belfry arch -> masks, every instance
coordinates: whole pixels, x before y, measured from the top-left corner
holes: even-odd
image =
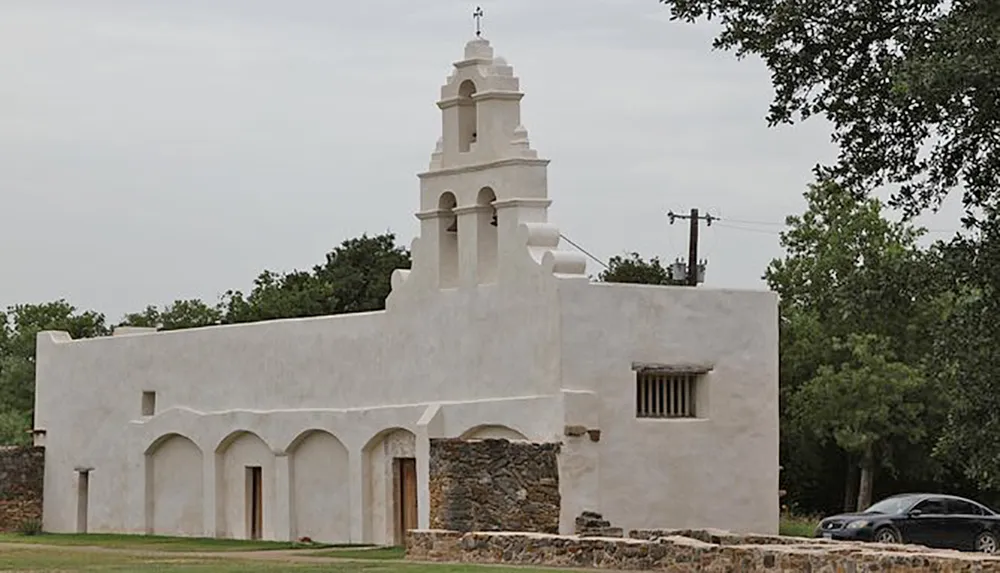
[[[459,254],[458,219],[455,209],[457,205],[456,196],[450,192],[445,192],[440,197],[438,206],[439,212],[439,255],[440,287],[449,288],[457,285],[459,273]]]
[[[464,153],[471,151],[478,138],[478,107],[474,98],[477,91],[475,83],[471,80],[465,80],[459,85],[458,100],[459,111],[458,116],[458,135],[459,151]]]
[[[479,283],[491,283],[497,281],[498,253],[498,223],[497,212],[495,207],[496,195],[493,189],[487,186],[479,190],[477,197],[477,271]]]

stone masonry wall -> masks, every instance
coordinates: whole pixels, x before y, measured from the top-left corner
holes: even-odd
[[[41,520],[44,470],[44,447],[26,446],[24,447],[0,447],[0,531],[10,531],[18,529],[25,522],[31,520]]]
[[[458,439],[431,439],[430,444],[430,521],[433,528],[460,531],[511,531],[557,533],[559,528],[560,501],[557,459],[560,444],[513,442],[503,439],[464,440]]]
[[[597,568],[614,570],[717,573],[743,572],[792,573],[890,572],[895,573],[1000,573],[1000,557],[953,551],[944,551],[909,545],[886,545],[763,536],[747,537],[739,544],[737,535],[722,534],[723,545],[679,535],[649,539],[619,538],[594,538],[526,533],[491,532],[487,533],[423,530],[407,532],[406,555],[407,560],[464,563],[529,565],[547,567]],[[720,537],[719,532],[689,532],[697,537],[708,538]]]

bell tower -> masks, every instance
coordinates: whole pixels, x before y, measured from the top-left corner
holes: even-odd
[[[416,215],[421,222],[420,241],[423,250],[421,263],[435,269],[437,288],[446,289],[499,282],[510,270],[517,246],[517,228],[523,223],[546,223],[549,203],[547,196],[547,159],[540,159],[529,143],[527,130],[521,125],[520,105],[523,95],[513,69],[502,57],[496,56],[488,40],[477,36],[466,44],[463,58],[453,64],[453,71],[442,87],[437,105],[442,115],[442,132],[426,172],[420,174],[421,188],[420,212]]]

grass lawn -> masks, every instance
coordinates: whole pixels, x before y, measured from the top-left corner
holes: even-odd
[[[309,555],[347,559],[384,560],[402,560],[405,556],[405,548],[401,547],[379,547],[371,549],[337,549],[326,551],[313,552]]]
[[[0,571],[119,572],[213,573],[308,572],[341,573],[495,573],[506,571],[522,573],[565,573],[565,570],[518,568],[514,569],[497,566],[401,563],[405,551],[398,547],[377,547],[306,545],[290,543],[216,539],[176,538],[155,536],[88,534],[84,535],[44,534],[33,536],[0,534],[0,543],[8,544],[0,550]],[[321,551],[276,553],[270,551],[308,548]],[[324,562],[308,562],[313,558],[322,558]],[[215,553],[211,556],[193,554],[207,552]],[[152,554],[143,552],[167,552],[171,554]],[[116,551],[102,551],[94,548],[114,549]],[[255,556],[248,552],[261,552]]]
[[[320,544],[302,544],[293,542],[255,541],[228,539],[176,537],[148,535],[100,534],[50,534],[46,533],[28,536],[18,534],[0,533],[0,542],[34,544],[76,546],[96,546],[110,548],[161,551],[198,552],[285,550],[304,548],[332,548],[337,546]]]
[[[389,562],[384,560],[360,561],[347,561],[339,563],[307,563],[276,560],[263,561],[227,557],[224,553],[215,558],[189,558],[179,553],[177,557],[146,557],[121,553],[109,553],[89,552],[81,548],[68,546],[64,549],[54,551],[49,548],[35,547],[26,544],[21,548],[0,552],[0,570],[7,571],[116,572],[211,573],[256,573],[286,571],[294,572],[353,573],[496,573],[511,569],[494,566],[419,564]],[[566,573],[555,570],[517,568],[512,570],[520,573]]]
[[[782,514],[779,525],[779,534],[784,536],[801,537],[813,537],[815,529],[819,520],[814,518]]]

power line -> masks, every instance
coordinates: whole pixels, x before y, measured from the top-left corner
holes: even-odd
[[[718,221],[713,224],[724,228],[750,232],[771,235],[780,235],[780,231],[753,228],[730,224]],[[729,219],[725,220],[729,222]]]
[[[564,234],[560,233],[560,237],[565,240],[584,254],[601,265],[606,269],[610,270],[609,265],[586,250],[579,245],[568,238]]]
[[[712,225],[733,230],[775,236],[780,235],[782,231],[747,227],[742,225],[757,225],[762,226],[788,228],[788,224],[762,221],[757,221],[744,219],[721,218],[711,215]],[[562,233],[560,233],[560,238],[564,240],[586,256],[600,265],[604,268],[610,270],[610,266],[603,260],[593,254],[579,244],[575,242]],[[947,229],[924,229],[929,233],[957,233],[957,230]]]
[[[765,226],[783,227],[788,226],[783,222],[780,223],[774,222],[757,221],[749,220],[735,219],[727,217],[717,217],[716,220],[719,221],[723,221],[731,223]]]

